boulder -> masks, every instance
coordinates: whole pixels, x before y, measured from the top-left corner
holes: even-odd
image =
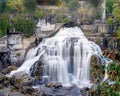
[[[44,85],[47,87],[54,87],[54,83],[53,82],[49,82]]]
[[[6,75],[7,74],[14,70],[18,69],[17,68],[16,66],[9,66],[9,67],[3,70],[2,69],[2,73]]]
[[[0,91],[0,96],[9,96],[10,90],[9,88],[5,88],[1,90]]]
[[[15,73],[12,77],[12,78],[11,82],[14,86],[19,88],[21,86],[32,86],[34,82],[34,78],[33,78],[24,72],[17,72],[19,73]]]
[[[54,86],[55,88],[59,88],[62,87],[62,84],[58,82],[59,83],[55,83]]]
[[[33,88],[29,86],[24,86],[23,89],[23,93],[26,94],[31,94],[31,95],[36,93],[36,90]]]
[[[26,96],[24,94],[17,92],[12,92],[8,95],[11,96]]]
[[[5,75],[1,73],[0,74],[0,84],[4,79]]]

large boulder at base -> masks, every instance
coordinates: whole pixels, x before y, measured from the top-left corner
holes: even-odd
[[[0,91],[0,96],[9,96],[10,90],[9,88],[5,88],[1,90]]]
[[[24,86],[32,86],[34,83],[34,78],[33,78],[24,72],[17,72],[19,73],[15,73],[12,77],[12,80],[11,81],[14,86],[19,88],[19,87],[23,85]]]

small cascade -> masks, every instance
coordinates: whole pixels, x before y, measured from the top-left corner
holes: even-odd
[[[93,42],[88,40],[85,36],[81,29],[78,27],[74,27],[68,28],[64,27],[66,28],[61,28],[57,34],[53,37],[49,38],[44,38],[40,44],[35,48],[32,48],[27,54],[26,59],[22,66],[16,70],[11,72],[11,75],[15,73],[20,71],[24,71],[29,74],[30,73],[30,69],[35,63],[37,61],[41,58],[44,70],[42,77],[43,77],[43,81],[47,79],[47,81],[52,82],[60,82],[64,85],[76,84],[77,85],[80,87],[91,87],[92,81],[91,83],[90,76],[90,67],[91,57],[94,55],[98,56],[101,60],[103,64],[106,62],[106,61],[102,55],[102,51],[101,51],[100,47]]]

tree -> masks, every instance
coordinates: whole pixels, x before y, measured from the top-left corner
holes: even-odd
[[[114,5],[115,0],[106,0],[106,9],[107,13],[112,13],[113,7],[113,3]]]
[[[79,8],[80,4],[79,6],[79,0],[65,0],[65,2],[68,7],[69,11],[75,11]]]
[[[6,35],[6,30],[8,29],[12,29],[12,25],[10,25],[9,20],[9,15],[7,14],[2,14],[0,17],[0,36],[2,36]]]
[[[6,4],[6,10],[12,13],[19,12],[20,12],[24,11],[25,7],[24,8],[23,0],[8,0]]]
[[[120,24],[120,0],[116,0],[113,6],[113,15],[116,21]]]
[[[22,32],[25,34],[25,37],[29,37],[29,36],[33,35],[36,27],[35,21],[33,19],[22,17],[14,17],[13,19],[14,25],[17,31]]]
[[[36,0],[23,0],[26,10],[30,12],[34,12],[36,9],[37,5]]]
[[[43,18],[45,15],[43,11],[39,9],[36,9],[34,15],[35,18]]]
[[[3,11],[4,13],[6,2],[6,0],[0,0],[0,15]]]

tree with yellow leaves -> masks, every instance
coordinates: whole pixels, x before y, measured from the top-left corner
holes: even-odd
[[[23,5],[23,0],[8,0],[6,4],[6,10],[12,13],[19,12],[21,12],[25,10],[24,3]]]

